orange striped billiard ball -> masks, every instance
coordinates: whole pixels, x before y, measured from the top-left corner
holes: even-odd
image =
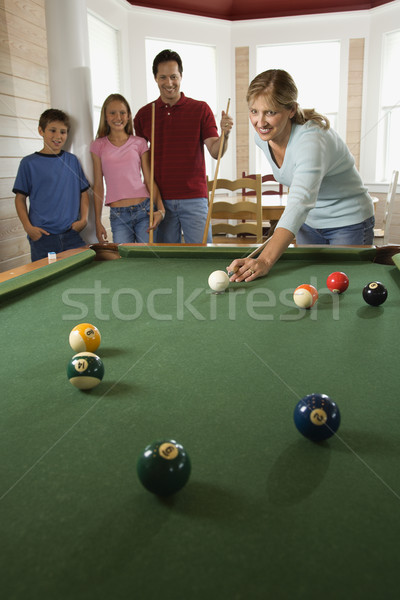
[[[317,289],[313,286],[309,284],[302,284],[297,287],[294,292],[293,297],[295,303],[298,307],[303,308],[309,309],[314,305],[318,298],[318,293]]]

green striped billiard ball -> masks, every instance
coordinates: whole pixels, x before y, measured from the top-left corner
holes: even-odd
[[[161,440],[148,445],[143,451],[139,457],[137,463],[137,473],[140,481],[147,490],[159,496],[167,496],[175,493],[181,489],[187,482],[189,478],[191,470],[191,464],[190,459],[185,449],[181,444],[174,440]]]
[[[71,384],[77,388],[82,390],[86,390],[94,388],[102,381],[104,374],[104,366],[102,361],[96,354],[86,351],[75,354],[69,362],[67,368],[67,375]]]

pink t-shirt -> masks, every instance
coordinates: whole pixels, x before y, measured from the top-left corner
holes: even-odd
[[[98,138],[91,143],[90,151],[101,159],[102,169],[106,185],[106,205],[125,198],[145,198],[149,197],[149,193],[141,177],[141,157],[145,152],[149,150],[146,140],[140,137],[134,136],[130,136],[124,145],[117,147],[110,142],[107,137]]]

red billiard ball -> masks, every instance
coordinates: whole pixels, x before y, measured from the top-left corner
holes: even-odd
[[[318,293],[317,289],[313,286],[309,284],[302,284],[297,287],[294,292],[293,297],[295,303],[298,307],[303,308],[309,309],[314,305],[318,298]]]
[[[340,294],[347,290],[349,284],[349,280],[347,276],[344,272],[333,272],[328,276],[326,284],[328,288],[331,292]]]

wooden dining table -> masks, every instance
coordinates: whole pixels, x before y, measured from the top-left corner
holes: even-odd
[[[272,226],[272,222],[277,222],[280,218],[286,206],[287,202],[288,194],[284,194],[282,195],[268,195],[262,196],[262,215],[263,221],[270,221]]]

